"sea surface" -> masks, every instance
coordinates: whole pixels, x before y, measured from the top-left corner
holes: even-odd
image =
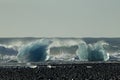
[[[39,63],[43,64],[48,62],[60,64],[64,63],[68,63],[91,62],[119,62],[120,60],[120,38],[38,38],[30,37],[26,37],[24,38],[0,38],[0,64],[2,64],[6,65],[11,64],[11,65],[15,63],[19,65],[24,63],[28,65],[30,65],[30,63]]]

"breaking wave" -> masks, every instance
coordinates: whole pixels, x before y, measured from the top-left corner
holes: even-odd
[[[74,58],[75,56],[76,58],[76,52],[78,48],[78,44],[84,41],[80,40],[80,39],[73,40],[75,39],[52,39],[52,42],[49,46],[49,54],[50,60],[70,60]]]
[[[98,42],[93,44],[89,44],[83,43],[79,45],[79,50],[78,48],[77,54],[80,60],[83,61],[107,61],[109,59],[109,55],[104,48],[104,42],[100,41]]]
[[[50,41],[46,40],[39,40],[41,41],[36,41],[22,47],[19,51],[18,55],[17,55],[19,63],[20,62],[32,62],[45,61],[47,58],[48,53],[47,55],[48,46],[50,43]]]
[[[68,60],[66,61],[72,60],[76,60],[76,58],[77,56],[78,58],[77,60],[82,61],[107,61],[109,59],[109,55],[104,48],[104,42],[102,41],[92,44],[87,44],[82,40],[78,39],[74,40],[70,39],[71,40],[67,39],[40,39],[42,40],[35,41],[23,46],[19,51],[17,57],[19,62],[36,62],[50,60]]]

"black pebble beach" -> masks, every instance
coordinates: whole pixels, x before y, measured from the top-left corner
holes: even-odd
[[[120,64],[119,62],[117,63],[83,63],[75,64],[77,63],[71,64],[53,64],[41,65],[36,66],[38,67],[33,68],[22,66],[1,66],[0,69],[0,80],[120,80]]]

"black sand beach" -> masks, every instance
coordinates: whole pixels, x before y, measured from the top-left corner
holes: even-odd
[[[112,63],[80,63],[76,64],[78,63],[70,64],[47,64],[41,65],[37,64],[38,66],[34,68],[27,67],[23,66],[1,66],[0,69],[0,80],[120,80],[120,65],[119,61],[118,63],[110,62]]]

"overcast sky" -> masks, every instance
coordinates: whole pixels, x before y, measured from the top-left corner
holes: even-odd
[[[0,0],[0,37],[120,37],[120,0]]]

